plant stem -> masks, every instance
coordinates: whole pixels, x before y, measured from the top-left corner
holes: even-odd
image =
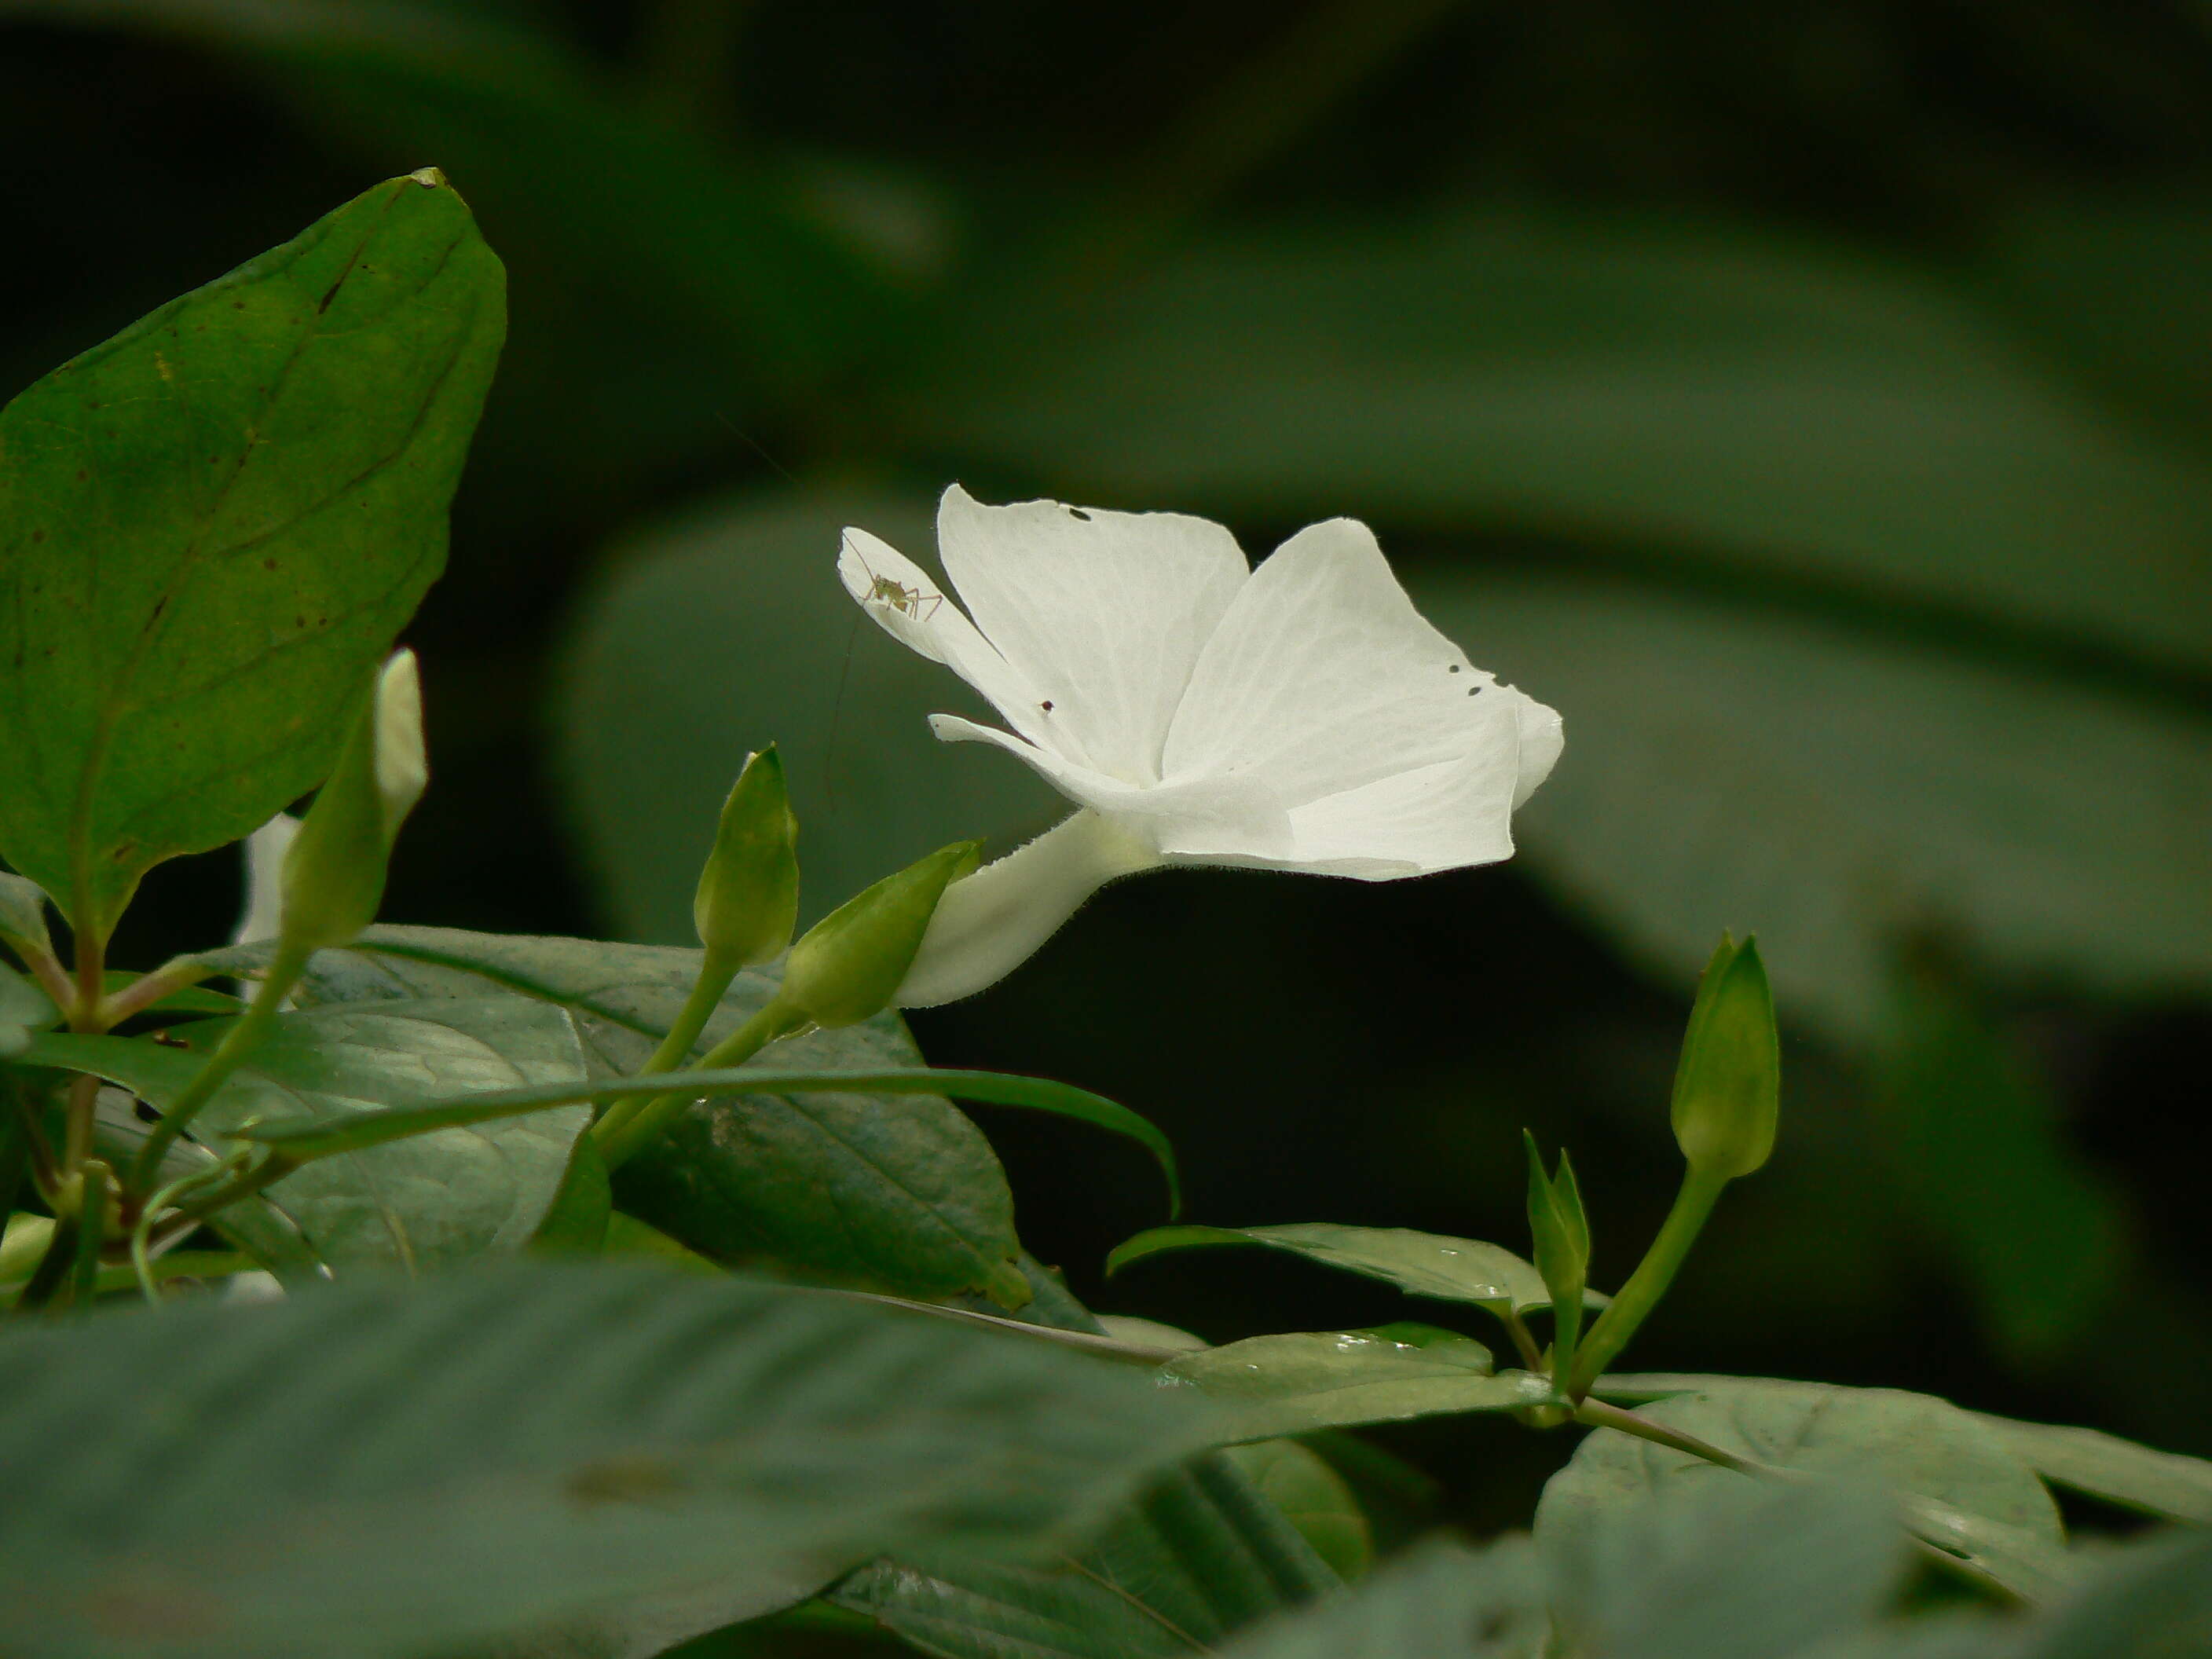
[[[310,951],[305,947],[282,941],[246,1013],[235,1022],[196,1075],[156,1122],[131,1167],[128,1184],[132,1191],[144,1191],[153,1185],[167,1150],[205,1103],[266,1036],[281,1011],[283,1000],[304,971]]]
[[[692,991],[659,1047],[641,1069],[638,1076],[674,1070],[688,1055],[739,969],[741,963],[709,949],[706,951]],[[624,1116],[635,1116],[636,1102],[627,1103],[634,1109]],[[619,1103],[609,1114],[621,1110]]]
[[[694,1097],[681,1090],[641,1101],[619,1103],[593,1126],[592,1133],[599,1140],[602,1156],[611,1170],[618,1167],[667,1124]],[[748,1060],[771,1042],[798,1031],[805,1019],[778,1001],[770,1002],[700,1059],[696,1070],[731,1067]],[[625,1113],[621,1105],[629,1104],[634,1109]]]
[[[104,991],[105,965],[105,940],[81,930],[75,939],[75,985],[70,1000],[63,1005],[72,1032],[97,1035],[105,1029],[99,1022]]]
[[[65,1175],[80,1170],[91,1154],[100,1079],[90,1073],[79,1073],[70,1080],[66,1107],[64,1146],[62,1168]]]
[[[76,994],[69,973],[51,950],[39,949],[31,940],[9,940],[17,955],[58,1011],[71,1009]]]
[[[1582,1344],[1564,1390],[1578,1403],[1662,1297],[1699,1234],[1729,1177],[1687,1168],[1674,1204],[1656,1237],[1629,1279],[1595,1324]]]
[[[1675,1449],[1745,1474],[1796,1481],[1805,1478],[1792,1471],[1740,1456],[1687,1434],[1603,1402],[1585,1401],[1576,1407],[1572,1419],[1587,1426],[1607,1428]]]
[[[182,956],[137,979],[103,1000],[100,1014],[103,1030],[111,1028],[173,994],[194,985],[210,975],[213,970],[191,956]]]
[[[1504,1313],[1504,1322],[1525,1368],[1532,1373],[1544,1373],[1546,1366],[1543,1352],[1517,1308],[1509,1305]]]

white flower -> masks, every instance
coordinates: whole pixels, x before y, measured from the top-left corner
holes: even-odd
[[[1037,840],[948,889],[897,1003],[927,1006],[974,994],[1018,965],[1103,881],[1164,864],[1239,866],[1383,880],[1501,860],[1511,854],[1510,815],[1547,775],[1562,746],[1559,715],[1480,670],[1415,611],[1365,525],[1341,518],[1308,526],[1254,569],[1224,527],[1185,514],[1112,513],[1041,501],[987,507],[955,484],[941,498],[939,550],[959,604],[919,567],[866,531],[847,530],[837,568],[845,588],[893,637],[958,673],[996,708],[1011,732],[945,714],[930,719],[941,740],[996,743],[1025,762],[1085,810]]]

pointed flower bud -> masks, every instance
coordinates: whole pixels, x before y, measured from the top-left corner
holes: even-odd
[[[373,921],[382,898],[389,856],[398,830],[428,783],[418,672],[413,653],[401,650],[384,665],[329,777],[285,854],[283,866],[281,936],[286,944],[310,950],[347,943]]]
[[[1778,1112],[1778,1042],[1770,987],[1753,939],[1747,938],[1739,945],[1725,934],[1702,978],[1684,1040],[1672,1097],[1672,1123],[1678,1143],[1692,1170],[1729,1181],[1761,1168],[1772,1151]]]
[[[749,757],[722,809],[714,846],[702,871],[695,900],[695,921],[700,940],[709,952],[741,965],[767,961],[781,952],[790,941],[797,915],[799,875],[795,855],[796,819],[790,806],[781,763],[774,744]]]
[[[793,1014],[823,1028],[858,1024],[889,1006],[914,959],[946,886],[976,868],[978,842],[956,842],[868,888],[819,922],[791,948],[779,1001]]]
[[[1570,1159],[1563,1151],[1556,1177],[1547,1177],[1540,1152],[1533,1136],[1523,1131],[1529,1165],[1528,1206],[1534,1261],[1556,1306],[1578,1305],[1586,1285],[1589,1247],[1589,1228]]]

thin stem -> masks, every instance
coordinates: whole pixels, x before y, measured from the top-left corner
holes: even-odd
[[[92,1151],[100,1079],[92,1073],[79,1073],[71,1079],[67,1099],[63,1169],[65,1175],[77,1171],[84,1165]]]
[[[153,1184],[167,1150],[206,1103],[267,1035],[281,1011],[283,1000],[305,970],[310,951],[287,940],[280,945],[247,1010],[230,1029],[182,1093],[173,1102],[153,1128],[131,1165],[128,1183],[132,1190],[144,1190]]]
[[[1572,1376],[1583,1315],[1583,1284],[1576,1282],[1571,1297],[1554,1304],[1553,1310],[1554,1327],[1552,1367],[1555,1381]]]
[[[1542,1374],[1547,1369],[1543,1352],[1517,1308],[1509,1304],[1504,1311],[1503,1320],[1526,1370],[1533,1373]]]
[[[675,1069],[689,1054],[742,965],[734,957],[726,957],[709,948],[704,954],[694,988],[661,1043],[637,1075],[649,1075]],[[624,1115],[635,1115],[635,1109]]]
[[[187,1232],[231,1204],[258,1193],[301,1167],[296,1161],[277,1152],[273,1153],[211,1193],[181,1206],[160,1226],[156,1245]]]
[[[617,1168],[658,1133],[695,1097],[681,1090],[647,1099],[625,1114],[618,1104],[593,1126],[592,1133],[599,1141],[601,1153],[610,1170]],[[705,1070],[734,1066],[750,1058],[769,1042],[798,1031],[805,1023],[803,1017],[778,1001],[770,1002],[700,1059],[697,1069]]]
[[[1583,1401],[1595,1380],[1625,1346],[1664,1295],[1701,1231],[1729,1177],[1688,1168],[1673,1206],[1656,1237],[1628,1280],[1589,1333],[1577,1357],[1565,1390],[1575,1401]]]
[[[215,970],[193,957],[182,956],[147,974],[106,998],[100,1010],[103,1029],[109,1029],[170,995],[191,987],[210,975]]]
[[[72,1307],[88,1308],[97,1296],[100,1263],[106,1237],[112,1176],[110,1167],[103,1161],[89,1158],[80,1168],[80,1199],[75,1257],[71,1264],[68,1303]]]
[[[94,936],[88,930],[80,930],[75,938],[75,985],[71,999],[64,1006],[72,1032],[98,1035],[104,1028],[98,1024],[104,988],[106,940]]]
[[[67,1011],[73,1006],[76,994],[71,978],[55,953],[27,939],[12,939],[8,941],[58,1011]]]
[[[1600,1401],[1585,1401],[1576,1407],[1573,1420],[1589,1426],[1607,1428],[1668,1447],[1745,1474],[1793,1481],[1805,1479],[1795,1472],[1745,1458],[1666,1425]]]

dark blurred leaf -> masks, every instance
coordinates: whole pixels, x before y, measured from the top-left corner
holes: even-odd
[[[1638,547],[1658,571],[1678,548],[1862,605],[1904,602],[2201,673],[2212,665],[2211,481],[2202,459],[2116,421],[2064,384],[1954,289],[1911,269],[1738,225],[1590,216],[1286,231],[1200,246],[1105,301],[1085,326],[1021,343],[995,374],[963,356],[958,375],[915,398],[910,419],[954,453],[996,458],[1053,489],[1115,506],[1370,517],[1404,526],[1546,527]]]
[[[2111,1503],[2172,1520],[2212,1524],[2212,1462],[2161,1451],[2095,1430],[2027,1422],[1978,1413],[1977,1419],[2047,1481]]]
[[[1060,799],[1027,769],[975,745],[939,744],[925,724],[930,711],[989,713],[954,675],[892,641],[862,617],[834,576],[841,528],[848,524],[872,529],[917,558],[929,556],[934,542],[930,509],[921,501],[850,494],[796,495],[704,511],[655,533],[622,553],[609,580],[584,599],[563,678],[558,734],[562,771],[586,854],[601,881],[614,928],[630,936],[666,940],[690,939],[692,894],[722,800],[746,752],[775,740],[784,758],[799,825],[802,913],[816,918],[879,878],[951,840],[1042,830]]]
[[[2102,1573],[2069,1605],[2024,1633],[2007,1659],[2185,1659],[2212,1650],[2212,1534],[2194,1531],[2142,1544],[2106,1562]]]
[[[836,1587],[836,1604],[871,1616],[919,1650],[949,1659],[1153,1659],[1159,1656],[1208,1653],[1228,1633],[1334,1587],[1334,1577],[1277,1510],[1221,1458],[1205,1458],[1164,1479],[1115,1517],[1084,1550],[1032,1566],[987,1562],[930,1550],[877,1563]]]
[[[1968,663],[1841,628],[1613,585],[1576,586],[1554,579],[1446,579],[1415,582],[1425,611],[1474,654],[1565,714],[1565,757],[1521,817],[1526,854],[1566,896],[1593,911],[1637,956],[1686,982],[1704,962],[1717,927],[1757,930],[1783,1016],[1864,1042],[1882,1015],[1893,940],[1934,931],[2012,973],[2115,994],[2212,988],[2212,872],[2202,827],[2212,819],[2212,720],[2051,677]]]
[[[9,1651],[36,1659],[123,1653],[165,1659],[333,1659],[460,1650],[635,1596],[696,1591],[703,1582],[758,1612],[793,1601],[854,1559],[926,1535],[951,1547],[1035,1547],[1040,1529],[1097,1513],[1190,1443],[1194,1425],[1139,1376],[1030,1344],[849,1301],[646,1268],[516,1264],[428,1279],[325,1288],[252,1311],[184,1305],[65,1328],[14,1332],[0,1346],[7,1393],[0,1620]]]
[[[193,1133],[216,1144],[249,1121],[318,1121],[471,1091],[584,1081],[585,1066],[572,1024],[560,1009],[513,996],[437,999],[305,1010],[279,1016],[274,1030],[194,1119]],[[271,1201],[295,1220],[319,1255],[335,1268],[390,1266],[428,1269],[489,1250],[520,1249],[546,1218],[591,1112],[577,1105],[451,1130],[312,1163],[269,1188]],[[51,1035],[38,1039],[40,1062],[92,1072],[122,1084],[160,1108],[185,1088],[233,1022],[210,1019],[184,1027],[164,1045],[137,1039]]]
[[[1543,1574],[1528,1540],[1516,1535],[1477,1552],[1451,1544],[1430,1544],[1316,1609],[1278,1619],[1222,1649],[1223,1659],[1539,1659],[1550,1650]]]
[[[1932,963],[1899,976],[1882,1055],[1877,1096],[1897,1182],[1929,1232],[1951,1253],[1973,1290],[1976,1310],[2001,1348],[2019,1359],[2047,1364],[2088,1333],[2106,1312],[2130,1255],[2126,1227],[2114,1195],[2069,1143],[2050,1085]]]
[[[1971,1567],[2025,1598],[2047,1595],[2071,1577],[2063,1529],[2052,1499],[2031,1469],[1974,1417],[1939,1399],[1905,1392],[1717,1376],[1704,1391],[1656,1401],[1637,1413],[1739,1456],[1782,1468],[1881,1483],[1893,1490],[1905,1524]],[[1567,1467],[1548,1482],[1537,1514],[1537,1536],[1547,1551],[1567,1555],[1583,1548],[1607,1515],[1642,1501],[1746,1482],[1749,1477],[1698,1457],[1613,1431],[1598,1428],[1581,1443]]]
[[[1596,1525],[1561,1542],[1547,1539],[1555,1565],[1554,1604],[1582,1646],[1613,1659],[1781,1659],[1867,1625],[1883,1609],[1905,1567],[1906,1540],[1889,1503],[1878,1489],[1850,1484],[1778,1487],[1737,1479],[1729,1485],[1714,1481],[1599,1516]]]
[[[838,1093],[748,1096],[696,1105],[621,1170],[617,1200],[690,1248],[722,1262],[767,1261],[796,1273],[926,1299],[1005,1283],[1019,1251],[1005,1176],[981,1132],[940,1096]],[[301,989],[302,997],[349,1008],[396,996],[478,995],[490,988],[555,1004],[575,1018],[595,1079],[632,1074],[656,1047],[696,979],[698,951],[408,927],[376,927],[348,951],[317,952]],[[859,1026],[783,1040],[768,1052],[779,1069],[879,1072],[919,1066],[921,1058],[895,1015]],[[736,978],[700,1039],[703,1048],[729,1033],[774,996],[774,977],[751,969]],[[223,963],[252,958],[251,951],[219,954]]]
[[[410,616],[445,560],[447,511],[504,334],[504,276],[460,199],[434,171],[381,184],[276,250],[173,303],[46,377],[0,413],[0,684],[11,704],[39,714],[0,727],[0,763],[12,781],[0,801],[0,854],[58,896],[81,927],[105,937],[149,868],[241,837],[323,778],[373,665]]]
[[[1452,1333],[1425,1329],[1423,1341],[1404,1340],[1405,1327],[1382,1329],[1271,1334],[1179,1355],[1160,1367],[1163,1378],[1194,1387],[1220,1405],[1225,1438],[1248,1441],[1442,1413],[1508,1410],[1549,1403],[1556,1398],[1549,1381],[1516,1370],[1493,1375],[1492,1355],[1481,1344]]]
[[[33,16],[167,33],[236,57],[309,119],[370,143],[376,153],[434,156],[495,221],[508,221],[565,261],[564,282],[605,281],[641,307],[678,310],[732,361],[772,378],[803,381],[864,355],[896,292],[879,257],[807,216],[792,179],[738,167],[618,94],[590,63],[550,36],[462,9],[387,0],[0,0],[0,16]]]

